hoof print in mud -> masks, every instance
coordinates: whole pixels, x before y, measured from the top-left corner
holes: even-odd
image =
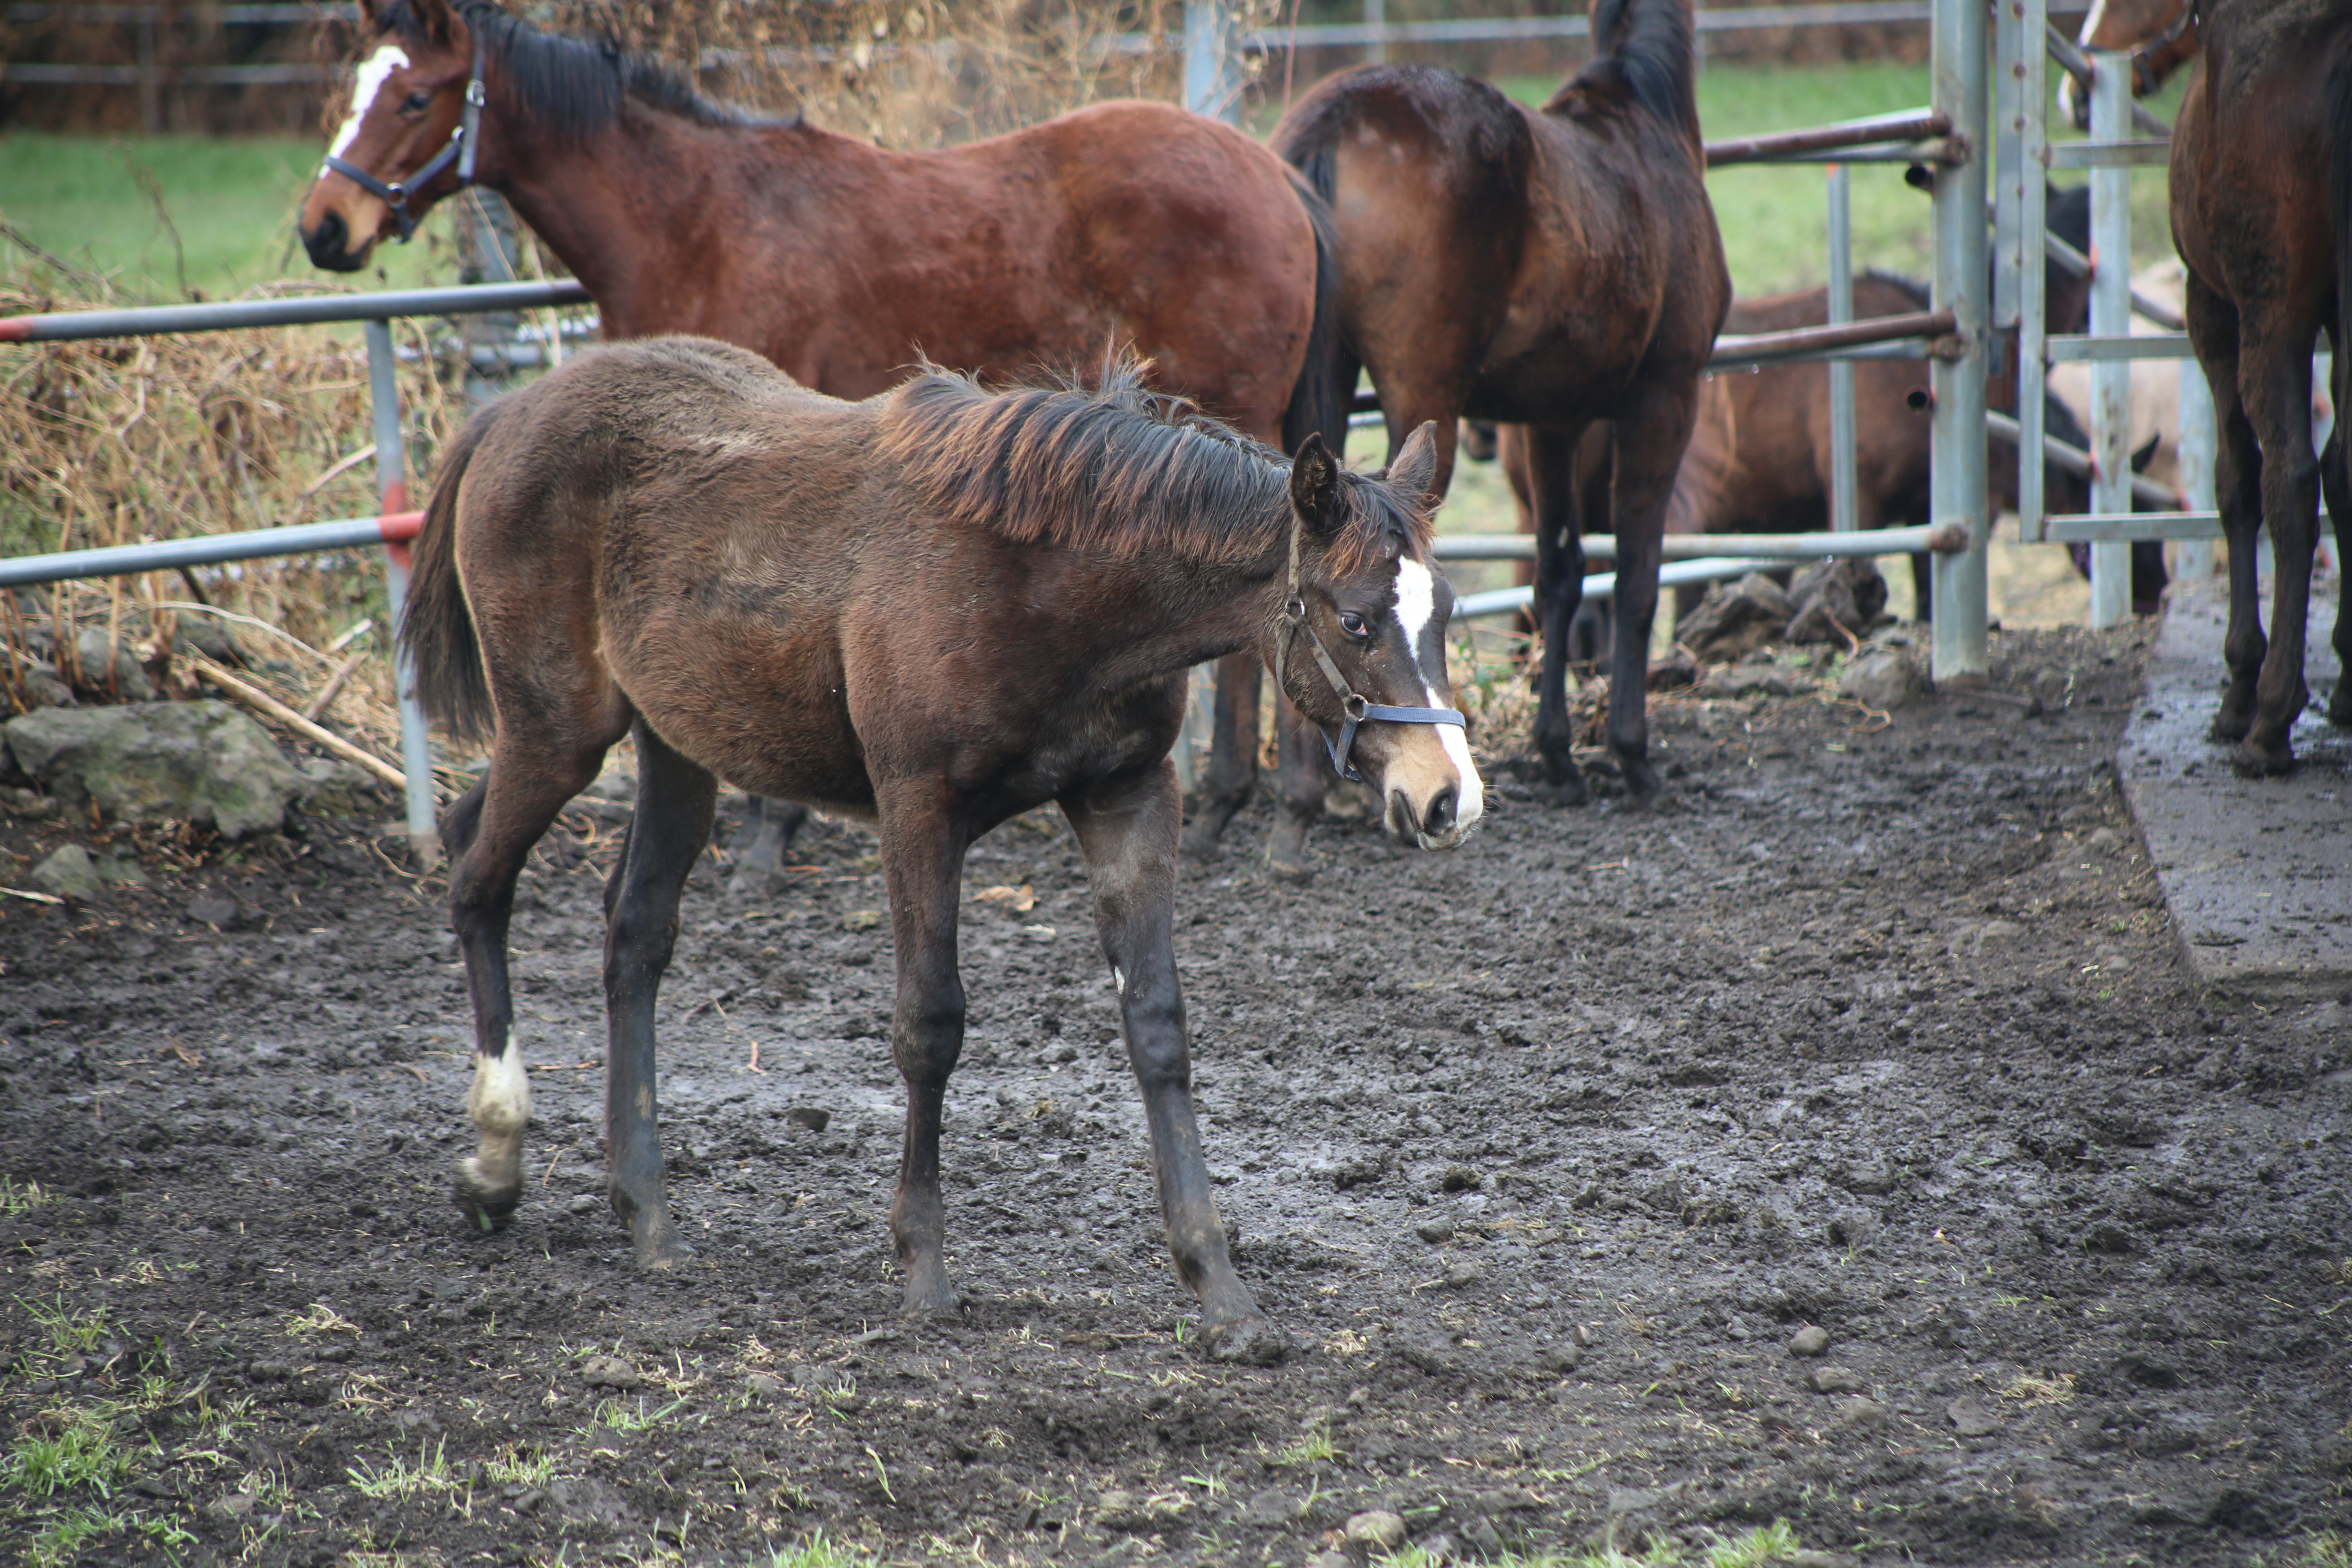
[[[1204,1329],[1201,1341],[1202,1356],[1209,1361],[1236,1365],[1272,1366],[1283,1362],[1294,1349],[1288,1335],[1265,1318],[1252,1318]]]

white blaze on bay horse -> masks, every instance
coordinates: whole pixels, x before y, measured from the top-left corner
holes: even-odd
[[[330,157],[341,157],[349,149],[389,75],[410,65],[409,57],[398,45],[387,44],[380,47],[359,67],[353,89],[350,111],[328,149]],[[318,178],[324,180],[332,172],[323,162]]]
[[[1196,1293],[1213,1354],[1264,1361],[1285,1346],[1234,1269],[1204,1165],[1171,933],[1180,809],[1171,753],[1193,664],[1242,651],[1269,661],[1339,766],[1377,788],[1397,839],[1430,849],[1457,846],[1479,826],[1484,795],[1450,699],[1442,635],[1454,596],[1430,561],[1433,433],[1417,431],[1385,476],[1349,474],[1313,437],[1289,459],[1143,384],[1139,363],[1107,365],[1099,390],[991,389],[935,371],[860,404],[814,394],[753,354],[707,340],[669,338],[594,351],[478,416],[449,452],[429,503],[401,631],[428,708],[461,737],[488,737],[488,767],[448,817],[451,901],[476,1018],[478,1153],[460,1169],[458,1200],[477,1226],[502,1226],[517,1206],[529,1089],[514,1029],[505,943],[518,876],[531,846],[625,735],[639,753],[638,805],[606,893],[606,1150],[610,1195],[645,1267],[667,1268],[687,1251],[669,1208],[658,1133],[653,1018],[687,874],[708,843],[718,778],[877,824],[898,973],[891,1047],[908,1089],[907,1135],[891,1219],[911,1311],[951,1308],[940,1174],[945,1085],[961,1052],[965,1014],[956,942],[964,853],[982,834],[1026,810],[1057,803],[1076,832],[1149,1128],[1163,1222],[1179,1276]]]

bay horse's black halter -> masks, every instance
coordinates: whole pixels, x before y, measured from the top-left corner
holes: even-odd
[[[1466,730],[1466,717],[1457,710],[1372,703],[1352,689],[1309,622],[1300,586],[1298,522],[1293,525],[1287,586],[1284,606],[1276,618],[1280,630],[1276,645],[1275,671],[1277,687],[1285,689],[1285,671],[1291,642],[1303,630],[1320,669],[1340,700],[1344,721],[1337,742],[1317,722],[1335,772],[1348,782],[1363,782],[1349,755],[1359,725],[1368,721],[1454,725]]]
[[[483,29],[474,26],[472,63],[460,121],[437,153],[404,183],[387,183],[331,152],[324,157],[325,167],[348,178],[388,204],[396,225],[401,244],[410,241],[418,223],[407,207],[411,193],[430,184],[455,162],[460,186],[474,183],[481,111],[486,102]]]

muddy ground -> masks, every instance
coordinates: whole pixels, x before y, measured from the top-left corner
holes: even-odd
[[[437,897],[385,840],[321,825],[245,847],[136,838],[154,886],[73,910],[0,897],[0,1420],[15,1457],[0,1496],[0,1550],[68,1561],[740,1562],[823,1531],[894,1560],[1305,1563],[1357,1511],[1384,1507],[1441,1556],[1726,1533],[1785,1518],[1807,1547],[1865,1563],[2313,1563],[2349,1526],[2352,1041],[2344,1001],[2271,1012],[2194,994],[2109,767],[2147,634],[1996,633],[1994,690],[2048,709],[1955,693],[1880,721],[1814,692],[1658,703],[1655,731],[1677,794],[1657,813],[1541,807],[1501,769],[1486,831],[1452,856],[1402,852],[1363,829],[1322,829],[1312,887],[1270,885],[1244,847],[1183,874],[1178,921],[1208,1148],[1244,1272],[1299,1351],[1265,1370],[1203,1363],[1154,1220],[1142,1130],[1074,848],[1055,818],[1013,824],[974,852],[967,887],[1034,889],[967,906],[971,1042],[949,1101],[950,1254],[969,1303],[955,1321],[902,1321],[886,1220],[901,1101],[886,1040],[892,972],[870,834],[819,824],[786,895],[730,911],[716,857],[696,874],[661,1018],[673,1190],[701,1261],[672,1277],[639,1276],[599,1190],[599,884],[617,828],[579,814],[541,849],[517,919],[519,999],[538,1099],[526,1205],[503,1235],[467,1235],[446,1197],[470,1065],[460,976]],[[6,880],[85,824],[10,821]]]

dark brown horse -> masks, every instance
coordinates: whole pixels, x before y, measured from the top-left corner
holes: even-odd
[[[2095,0],[2078,33],[2077,42],[2086,50],[2128,50],[2135,98],[2155,92],[2196,53],[2199,39],[2197,8],[2189,0]],[[2061,84],[2061,100],[2069,117],[2078,130],[2088,130],[2090,114],[2089,98],[2071,74]]]
[[[1234,128],[1155,102],[1102,103],[1011,134],[940,152],[892,153],[792,119],[761,119],[705,99],[669,68],[592,42],[541,34],[480,0],[364,0],[373,48],[359,68],[351,110],[300,215],[301,236],[316,264],[350,270],[469,177],[499,192],[595,298],[608,341],[673,332],[705,333],[761,353],[813,389],[856,399],[885,390],[921,360],[1000,380],[1072,372],[1125,346],[1150,358],[1153,380],[1260,440],[1294,448],[1307,434],[1342,429],[1341,404],[1294,401],[1318,313],[1318,244],[1312,203],[1280,161]],[[1245,800],[1255,774],[1258,671],[1242,658],[1220,668],[1220,736],[1246,738],[1219,767]]]
[[[1551,798],[1583,800],[1565,700],[1568,637],[1580,598],[1583,562],[1575,469],[1580,438],[1594,421],[1612,421],[1614,468],[1612,521],[1619,542],[1609,744],[1637,801],[1655,795],[1663,783],[1648,755],[1643,683],[1665,508],[1696,413],[1699,380],[1731,292],[1703,177],[1704,155],[1693,94],[1694,47],[1688,0],[1597,0],[1591,15],[1595,58],[1537,110],[1521,108],[1487,85],[1429,68],[1363,67],[1323,81],[1294,108],[1275,132],[1274,144],[1330,203],[1339,233],[1339,339],[1330,368],[1335,386],[1352,389],[1359,368],[1369,372],[1386,419],[1391,454],[1425,420],[1440,422],[1437,484],[1449,480],[1458,415],[1527,425],[1538,530],[1538,593],[1545,639],[1535,737]]]
[[[2352,302],[2352,8],[2336,0],[2201,0],[2197,26],[2202,50],[2175,125],[2169,166],[2173,238],[2188,270],[2184,309],[2190,339],[2213,393],[2219,434],[2215,484],[2230,560],[2231,608],[2223,651],[2230,679],[2211,736],[2236,744],[2233,763],[2242,773],[2276,773],[2293,766],[2291,730],[2308,700],[2303,663],[2319,497],[2324,488],[2340,552],[2352,558],[2352,482],[2347,482],[2345,425],[2340,419],[2322,458],[2313,457],[2310,386],[2312,353],[2323,329],[2333,341],[2336,406],[2352,397],[2352,354],[2344,333]],[[2270,642],[2262,631],[2255,545],[2263,526],[2270,528],[2275,565]],[[2333,646],[2352,668],[2352,595],[2340,603]],[[2338,680],[2326,711],[2332,723],[2352,725],[2352,681]]]
[[[1062,805],[1088,863],[1097,924],[1147,1110],[1163,1215],[1175,1260],[1220,1353],[1257,1358],[1280,1348],[1231,1265],[1202,1162],[1171,927],[1179,805],[1171,759],[1191,665],[1243,650],[1264,658],[1343,760],[1374,782],[1395,835],[1431,849],[1458,844],[1480,821],[1482,790],[1448,700],[1443,639],[1452,593],[1427,560],[1433,439],[1422,433],[1384,479],[1349,475],[1312,438],[1291,462],[1112,369],[1101,391],[986,391],[968,378],[932,372],[857,405],[806,391],[757,355],[703,339],[662,339],[593,352],[478,416],[446,462],[428,509],[403,634],[428,707],[460,734],[489,733],[489,768],[450,815],[452,917],[467,963],[480,1053],[469,1105],[481,1142],[459,1179],[459,1201],[487,1228],[515,1207],[530,1090],[513,1030],[504,946],[517,877],[531,845],[623,736],[634,734],[641,773],[635,817],[606,892],[607,1153],[611,1196],[645,1267],[667,1267],[684,1250],[668,1209],[656,1116],[654,1008],[685,879],[710,830],[716,776],[878,824],[898,975],[892,1047],[909,1090],[906,1141],[892,1218],[910,1310],[950,1307],[939,1171],[943,1092],[964,1034],[955,936],[964,852],[989,828],[1047,801]]]

